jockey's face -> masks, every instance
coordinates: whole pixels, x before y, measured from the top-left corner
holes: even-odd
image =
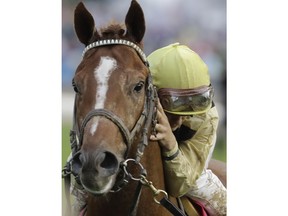
[[[166,115],[170,124],[170,126],[172,130],[173,131],[174,131],[182,125],[183,120],[185,116],[176,115],[169,113],[165,112]]]

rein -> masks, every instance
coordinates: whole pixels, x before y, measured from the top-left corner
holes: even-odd
[[[140,160],[148,143],[148,131],[151,127],[153,133],[155,130],[157,109],[156,111],[157,93],[152,83],[152,79],[150,70],[147,79],[147,87],[145,97],[145,103],[144,108],[134,127],[131,131],[127,128],[121,118],[116,115],[109,110],[105,109],[93,109],[85,116],[79,130],[76,120],[76,104],[75,104],[77,95],[75,95],[73,121],[73,128],[70,132],[70,141],[72,156],[67,162],[67,163],[62,171],[65,179],[66,197],[69,196],[70,179],[70,175],[73,174],[78,185],[82,187],[79,175],[81,167],[79,164],[79,157],[82,144],[85,126],[94,117],[101,116],[106,118],[114,123],[119,128],[127,146],[127,149],[125,155],[125,160],[120,167],[124,173],[122,180],[116,183],[111,192],[116,192],[122,189],[122,187],[128,183],[130,179],[135,180],[127,171],[125,168],[125,164],[129,160],[133,160],[136,164],[140,165]],[[120,39],[110,39],[106,40],[102,40],[94,42],[87,46],[84,50],[82,56],[83,57],[88,50],[102,46],[113,45],[125,45],[134,49],[148,69],[149,71],[149,65],[146,57],[143,51],[135,44],[129,41]],[[141,191],[142,185],[149,186],[153,190],[154,186],[146,180],[146,171],[143,167],[140,180],[136,179],[139,183],[134,196],[134,202],[131,207],[129,215],[135,215]],[[139,133],[142,128],[141,140],[138,144],[137,148],[136,159],[126,159],[135,137]],[[170,201],[166,198],[168,197],[165,191],[154,190],[154,196],[159,194],[161,192],[165,192],[165,196],[161,201],[157,201],[158,204],[161,204],[168,209],[171,213],[179,211],[175,206],[171,209]],[[71,208],[70,201],[67,197],[67,208]],[[180,213],[176,213],[173,215],[184,215]],[[155,196],[154,199],[156,203]]]

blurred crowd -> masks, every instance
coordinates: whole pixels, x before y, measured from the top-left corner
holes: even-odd
[[[147,56],[154,50],[172,43],[178,42],[187,45],[193,50],[198,53],[208,66],[210,72],[212,85],[215,87],[215,102],[218,108],[220,118],[220,123],[218,133],[218,138],[226,140],[226,0],[138,0],[144,12],[146,24],[146,30],[144,38],[144,51]],[[73,76],[76,68],[81,60],[84,47],[78,40],[74,31],[74,10],[79,1],[73,0],[62,0],[62,78],[63,94],[72,91],[71,82]],[[130,4],[131,0],[84,0],[83,2],[95,19],[96,28],[102,27],[113,20],[123,23]]]

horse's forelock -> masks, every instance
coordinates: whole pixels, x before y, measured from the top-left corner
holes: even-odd
[[[126,34],[126,28],[125,24],[120,24],[113,21],[111,21],[107,26],[103,27],[100,28],[98,32],[97,30],[97,35],[94,35],[94,40],[93,38],[92,42],[99,40],[108,39],[124,39],[132,42],[139,45],[142,49],[142,43],[137,43],[134,39],[134,38]]]
[[[110,38],[121,39],[125,37],[125,34],[124,36],[126,29],[125,31],[125,26],[120,24],[116,23],[113,22],[105,27],[103,27],[100,29],[100,33],[101,37],[100,39],[106,39]]]

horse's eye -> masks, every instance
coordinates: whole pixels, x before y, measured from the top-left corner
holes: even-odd
[[[73,78],[72,83],[72,85],[75,92],[78,93],[79,93],[79,90],[76,83],[75,82]]]
[[[139,84],[138,82],[134,88],[134,91],[138,93],[142,90],[144,86],[144,82],[142,81],[139,82]]]

